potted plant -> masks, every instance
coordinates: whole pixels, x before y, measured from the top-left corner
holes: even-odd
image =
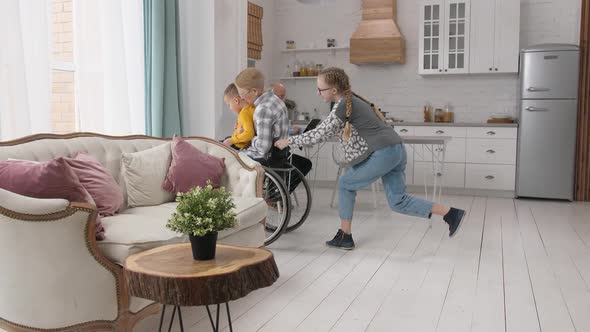
[[[193,256],[194,260],[209,260],[215,258],[215,251],[218,232],[229,228],[235,227],[237,223],[236,215],[234,211],[235,205],[230,193],[226,191],[224,187],[214,188],[208,180],[206,187],[196,187],[188,192],[178,194],[177,199],[178,204],[176,211],[168,221],[166,227],[177,232],[189,235],[192,248]]]

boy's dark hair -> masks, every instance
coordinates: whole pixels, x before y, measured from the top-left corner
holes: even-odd
[[[227,96],[232,98],[235,97],[239,97],[239,95],[237,87],[234,83],[230,83],[226,88],[224,92],[224,96]]]

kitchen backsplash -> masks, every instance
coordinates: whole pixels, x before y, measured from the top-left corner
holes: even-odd
[[[343,67],[351,77],[353,90],[373,101],[391,116],[408,121],[423,121],[423,108],[426,102],[436,108],[441,108],[448,103],[455,114],[455,122],[484,122],[493,114],[505,113],[511,116],[517,116],[518,91],[518,76],[514,74],[486,75],[455,75],[424,77],[418,75],[418,6],[415,0],[397,0],[397,21],[406,39],[406,63],[402,65],[371,65],[359,66],[349,64],[348,51],[339,51],[332,54],[323,52],[297,53],[297,59],[322,63],[324,67],[332,65]],[[321,45],[321,41],[328,37],[335,38],[339,46],[348,46],[348,39],[360,18],[360,0],[323,1],[321,5],[306,5],[290,0],[276,0],[274,21],[279,23],[273,37],[273,77],[280,77],[288,65],[294,62],[294,56],[290,53],[282,53],[286,40],[295,40],[298,46],[306,47],[310,44]],[[567,13],[576,13],[578,3],[571,0],[548,0],[544,2],[521,0],[521,44],[558,42],[575,43],[577,36],[575,27],[580,23],[565,21],[570,15],[555,9],[568,7]],[[286,81],[289,97],[296,101],[300,109],[312,114],[315,107],[327,113],[328,107],[320,101],[315,92],[315,82],[311,80]],[[560,22],[548,30],[547,20]],[[308,18],[305,25],[300,24],[302,17]]]

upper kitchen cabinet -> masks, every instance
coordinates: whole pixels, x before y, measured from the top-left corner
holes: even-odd
[[[519,46],[520,14],[520,1],[516,0],[471,0],[471,32],[470,39],[471,45],[469,69],[470,67],[470,73],[518,73]]]
[[[419,33],[420,37],[419,54],[419,74],[433,74],[442,72],[443,68],[443,26],[444,22],[443,15],[443,1],[434,0],[427,3],[421,4]]]
[[[419,75],[436,74],[497,73],[518,73],[520,13],[520,0],[426,0],[420,3],[419,50]]]
[[[469,72],[470,36],[470,6],[471,0],[431,0],[420,3],[420,20],[419,33],[420,37],[419,54],[419,73],[423,75],[430,74],[453,74]]]

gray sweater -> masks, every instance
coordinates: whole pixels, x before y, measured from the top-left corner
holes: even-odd
[[[346,99],[344,98],[335,104],[332,110],[326,119],[319,124],[315,129],[297,136],[293,136],[289,138],[289,144],[297,146],[307,146],[317,144],[329,139],[335,135],[339,136],[344,156],[343,162],[350,166],[353,166],[363,161],[375,151],[383,148],[401,143],[401,139],[393,129],[392,127],[382,122],[367,103],[357,97],[352,96],[352,112],[350,117],[351,129],[351,135],[348,141],[343,140],[343,136],[346,118]]]

